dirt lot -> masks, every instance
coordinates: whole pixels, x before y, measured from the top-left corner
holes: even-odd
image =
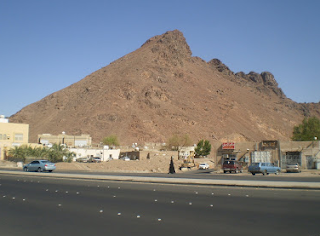
[[[118,160],[113,160],[108,162],[94,163],[84,163],[74,162],[70,163],[62,162],[56,163],[57,169],[62,170],[74,170],[102,172],[116,172],[139,173],[168,173],[169,171],[171,156],[166,155],[162,156],[154,156],[149,159],[135,160],[128,161]],[[213,168],[214,164],[211,159],[195,159],[195,163],[197,167],[201,163],[208,163],[211,168]],[[0,166],[12,168],[18,168],[16,163],[5,161],[0,161]],[[174,159],[174,165],[176,173],[183,172],[178,168],[182,165],[182,160],[178,160],[177,156]]]
[[[71,163],[57,163],[56,165],[58,169],[63,170],[83,170],[87,171],[110,172],[120,172],[143,173],[168,173],[170,164],[170,158],[166,157],[157,157],[147,160],[135,160],[129,161],[117,160],[113,160],[108,162],[94,163],[79,163],[75,162]],[[174,161],[174,165],[177,173],[179,171],[178,167],[180,166],[181,161]]]

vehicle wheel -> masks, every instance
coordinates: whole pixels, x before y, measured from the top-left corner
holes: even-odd
[[[280,171],[278,169],[275,174],[278,175],[280,174]]]
[[[38,171],[38,172],[42,172],[41,168],[39,166]]]
[[[228,172],[224,170],[224,173]]]
[[[255,175],[255,173],[252,173],[252,175]]]
[[[265,170],[261,173],[264,175],[268,174],[267,173],[267,171]]]
[[[28,168],[26,166],[24,169],[25,172],[28,172]]]
[[[52,170],[49,170],[49,172],[52,172]]]

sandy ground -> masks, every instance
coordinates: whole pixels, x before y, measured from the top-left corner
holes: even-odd
[[[170,158],[164,157],[157,157],[149,160],[135,160],[129,161],[117,160],[113,160],[108,162],[94,163],[79,163],[75,162],[71,163],[57,163],[56,165],[58,169],[63,170],[83,170],[87,171],[108,172],[120,172],[143,173],[168,173],[170,164]],[[182,162],[180,161],[174,161],[174,166],[177,173],[179,171],[179,167]]]
[[[149,159],[139,160],[126,161],[120,160],[113,160],[108,162],[94,163],[84,163],[74,162],[70,163],[62,162],[56,163],[57,169],[62,170],[69,170],[74,171],[74,170],[102,172],[116,172],[139,173],[168,173],[170,165],[171,157],[167,156],[157,156]],[[215,166],[211,159],[195,159],[195,163],[197,167],[201,163],[207,163],[212,168]],[[0,161],[0,166],[11,168],[19,168],[16,163],[12,162],[4,161]],[[183,173],[179,168],[183,161],[176,158],[174,160],[174,165],[176,173]]]

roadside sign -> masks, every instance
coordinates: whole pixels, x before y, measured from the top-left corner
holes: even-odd
[[[222,149],[226,150],[224,149],[230,149],[234,150],[235,148],[235,143],[233,142],[227,142],[222,144]]]

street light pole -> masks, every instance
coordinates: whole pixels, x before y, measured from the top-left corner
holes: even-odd
[[[316,159],[314,155],[314,144],[317,139],[317,137],[314,137],[314,139],[312,145],[312,160],[315,165],[316,165],[315,162],[316,164]],[[315,167],[316,169],[316,166]]]

